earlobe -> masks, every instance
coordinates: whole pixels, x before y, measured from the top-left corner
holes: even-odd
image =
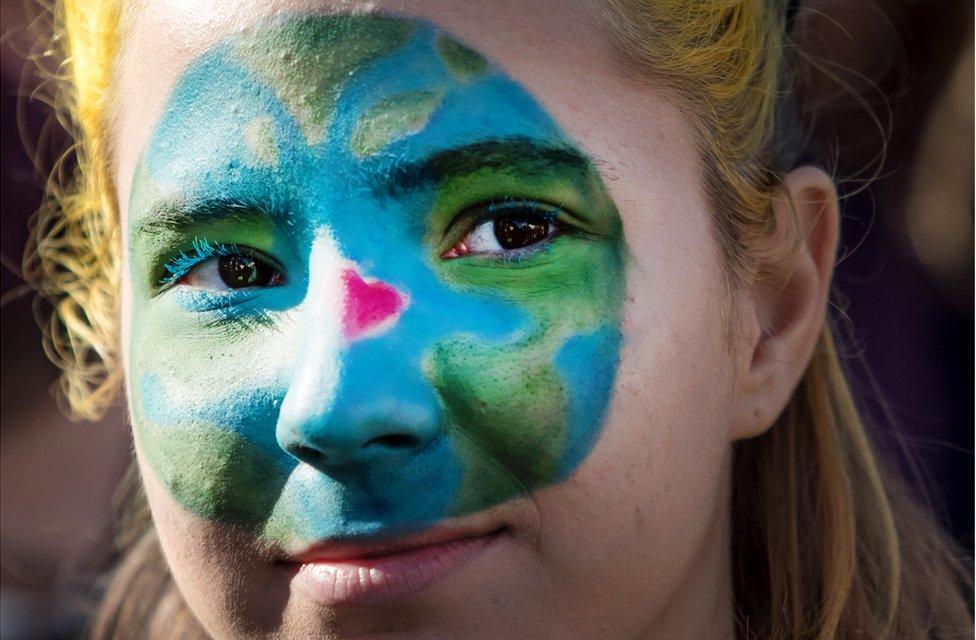
[[[806,166],[790,172],[773,192],[771,205],[775,220],[775,230],[760,249],[761,260],[765,261],[760,272],[771,274],[757,279],[743,297],[743,303],[751,307],[751,331],[746,331],[741,346],[730,434],[733,440],[755,437],[770,428],[783,410],[806,369],[824,323],[839,234],[839,209],[836,190],[832,180],[822,169]]]

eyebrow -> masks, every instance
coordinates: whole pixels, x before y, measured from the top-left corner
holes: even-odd
[[[283,224],[289,224],[288,216],[279,210],[246,198],[227,197],[225,198],[201,199],[162,200],[154,203],[136,227],[135,232],[139,234],[154,234],[166,231],[185,231],[194,226],[229,220],[251,220],[270,218]]]
[[[544,175],[555,170],[577,172],[584,175],[592,170],[591,161],[579,151],[565,144],[548,144],[524,137],[507,138],[483,141],[437,152],[420,161],[396,163],[385,175],[372,176],[373,187],[383,195],[394,196],[401,192],[424,188],[443,181],[485,170],[513,170],[524,175]]]
[[[399,161],[385,171],[373,173],[369,177],[370,186],[376,194],[392,198],[404,192],[425,188],[443,181],[485,170],[511,170],[523,175],[544,175],[553,171],[573,172],[584,176],[593,170],[590,160],[579,151],[566,144],[549,144],[522,136],[482,141],[436,152],[421,160],[404,162]],[[135,227],[135,234],[155,234],[161,232],[182,232],[194,226],[229,220],[269,218],[285,226],[293,222],[285,210],[254,200],[232,196],[227,198],[182,199],[167,199],[154,203]]]

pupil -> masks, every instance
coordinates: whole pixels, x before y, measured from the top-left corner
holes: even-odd
[[[546,221],[521,217],[501,217],[494,220],[494,231],[496,238],[503,249],[516,249],[532,245],[545,239],[549,232],[549,223]]]
[[[265,285],[270,281],[273,271],[265,264],[252,257],[243,255],[221,256],[218,265],[218,271],[224,283],[231,288],[239,288]]]

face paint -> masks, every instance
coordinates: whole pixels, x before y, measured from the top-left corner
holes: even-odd
[[[585,458],[598,438],[617,367],[624,272],[623,240],[616,210],[593,166],[526,91],[478,54],[424,22],[360,15],[291,18],[233,36],[198,59],[182,74],[136,172],[129,215],[134,308],[128,373],[133,422],[141,451],[158,480],[179,503],[197,515],[243,527],[270,542],[298,546],[321,539],[422,529],[442,519],[477,511],[566,478]]]
[[[366,282],[355,269],[349,268],[342,271],[343,298],[345,305],[343,316],[343,334],[347,341],[351,342],[369,335],[377,335],[382,328],[388,328],[397,321],[406,304],[406,298],[393,287],[385,283],[376,281]]]

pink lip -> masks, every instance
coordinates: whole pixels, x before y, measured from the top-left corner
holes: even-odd
[[[288,563],[298,567],[291,583],[316,601],[328,606],[375,606],[408,599],[474,560],[489,548],[504,531],[499,529],[485,534],[470,534],[441,531],[379,545],[345,544],[322,544],[293,557]]]

